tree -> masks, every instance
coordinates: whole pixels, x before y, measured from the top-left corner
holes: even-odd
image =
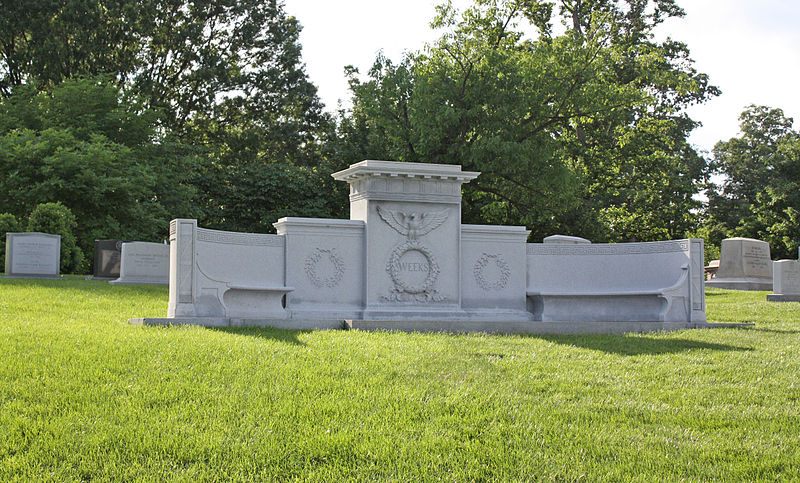
[[[10,232],[16,232],[20,230],[20,225],[16,217],[9,213],[0,213],[0,254],[5,257],[5,250],[6,234]]]
[[[792,129],[793,119],[786,117],[781,109],[764,106],[749,105],[739,117],[741,136],[718,142],[714,148],[714,169],[717,174],[724,176],[720,187],[709,190],[706,226],[713,238],[711,243],[718,243],[724,238],[732,236],[754,237],[770,242],[774,258],[783,257],[795,257],[800,239],[800,230],[797,222],[800,209],[800,199],[797,194],[800,181],[800,133]]]
[[[170,218],[201,215],[192,185],[196,170],[202,163],[190,148],[157,136],[154,114],[123,98],[116,87],[103,78],[69,80],[40,93],[23,85],[10,97],[0,102],[0,212],[8,212],[21,219],[28,216],[39,203],[60,202],[76,216],[77,224],[74,232],[80,249],[91,256],[95,238],[115,238],[157,240],[166,236]]]
[[[652,29],[667,17],[683,15],[673,1],[559,1],[559,12],[567,27],[564,35],[553,35],[552,23],[557,17],[553,3],[524,0],[478,0],[460,16],[449,3],[441,6],[433,25],[446,30],[440,39],[423,53],[409,54],[398,65],[379,55],[365,82],[350,70],[353,110],[339,116],[339,134],[345,138],[343,151],[369,153],[389,159],[460,164],[483,175],[465,187],[464,221],[525,224],[532,228],[534,239],[557,232],[587,236],[596,240],[653,239],[683,236],[695,223],[690,210],[699,206],[692,199],[706,173],[705,162],[685,140],[695,123],[682,112],[687,105],[704,100],[719,92],[691,67],[686,46],[670,40],[658,43],[653,40]]]
[[[12,2],[0,11],[0,97],[10,97],[14,88],[23,85],[45,90],[70,78],[109,75],[124,92],[139,98],[142,108],[158,115],[159,126],[164,132],[186,143],[212,147],[221,160],[227,152],[233,152],[232,158],[255,155],[267,162],[291,162],[297,164],[314,164],[316,160],[316,142],[327,128],[328,119],[316,94],[316,88],[308,81],[301,59],[298,21],[284,12],[282,3],[276,0],[74,0],[69,2]]]
[[[13,208],[15,213],[29,209],[32,196],[62,196],[78,217],[81,243],[89,233],[125,231],[125,238],[154,236],[152,230],[135,230],[135,226],[161,226],[163,216],[197,216],[205,226],[234,229],[272,229],[270,217],[282,207],[307,207],[313,212],[330,214],[338,210],[319,189],[328,190],[330,166],[324,162],[323,140],[331,134],[331,122],[305,73],[299,41],[300,24],[285,13],[279,0],[72,0],[68,2],[13,2],[0,10],[0,98],[5,109],[6,154],[0,153],[14,166],[29,162],[24,180],[43,179],[44,173],[57,172],[57,184],[34,184],[28,197],[22,196]],[[54,130],[50,130],[49,111],[27,106],[38,90],[59,103]],[[74,83],[75,78],[101,79],[109,90],[84,94],[107,96],[84,105],[79,95],[88,85]],[[97,169],[97,186],[80,198],[76,194]],[[87,217],[100,204],[107,204],[108,217]],[[30,131],[11,131],[20,120]],[[192,203],[187,203],[186,193],[197,189]],[[315,204],[311,199],[316,196],[326,201]],[[61,181],[81,178],[73,184]],[[252,180],[252,176],[275,178]]]

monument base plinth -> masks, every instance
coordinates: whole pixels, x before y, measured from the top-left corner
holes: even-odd
[[[346,320],[345,324],[350,329],[370,331],[431,332],[462,333],[530,334],[590,334],[633,333],[680,330],[691,328],[705,327],[705,324],[697,324],[658,322],[581,322],[503,321],[453,320],[449,321],[437,320]]]
[[[786,294],[767,294],[767,301],[776,302],[800,302],[800,294],[784,295]]]
[[[772,280],[758,279],[743,279],[721,278],[716,278],[705,282],[705,286],[709,287],[733,290],[752,291],[771,291],[773,288]]]
[[[257,318],[199,317],[157,317],[155,318],[137,318],[129,319],[130,325],[159,326],[169,326],[192,325],[207,327],[268,327],[284,329],[305,330],[345,329],[344,320],[338,319],[279,319]]]

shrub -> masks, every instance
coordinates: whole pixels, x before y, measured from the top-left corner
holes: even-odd
[[[83,261],[83,253],[78,246],[73,232],[77,226],[75,217],[70,210],[59,202],[54,203],[43,203],[36,206],[29,216],[27,230],[61,235],[61,272],[66,273],[74,273],[80,268]]]
[[[9,213],[0,213],[0,253],[4,258],[5,250],[5,243],[6,233],[11,232],[17,232],[20,228],[19,224],[15,216]]]

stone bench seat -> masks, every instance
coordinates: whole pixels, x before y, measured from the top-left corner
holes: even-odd
[[[292,287],[278,286],[258,285],[240,284],[232,283],[228,283],[227,287],[232,290],[252,291],[273,292],[288,293],[293,291],[295,289]]]
[[[528,308],[534,319],[549,322],[573,321],[578,322],[666,322],[686,321],[692,309],[691,270],[686,241],[679,240],[671,242],[569,246],[554,247],[529,245],[528,258],[528,281],[526,289]],[[702,271],[694,276],[702,277]]]
[[[226,308],[226,315],[231,318],[240,318],[245,319],[249,318],[266,319],[272,318],[281,319],[289,318],[289,313],[286,311],[284,297],[287,293],[292,292],[295,288],[286,286],[227,283],[227,289],[223,295],[223,302]]]
[[[531,303],[531,310],[536,318],[546,321],[571,320],[576,312],[582,314],[584,320],[610,322],[621,321],[652,322],[665,322],[671,309],[675,293],[685,287],[688,275],[688,266],[683,266],[681,275],[677,281],[669,286],[640,289],[593,290],[589,286],[573,291],[545,291],[529,290],[525,292]],[[620,310],[620,304],[625,304],[625,310]]]

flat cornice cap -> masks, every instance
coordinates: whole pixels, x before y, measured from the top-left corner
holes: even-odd
[[[421,163],[414,163],[376,160],[365,160],[354,164],[344,170],[331,174],[334,179],[342,181],[347,181],[367,176],[414,177],[448,179],[468,181],[477,177],[481,172],[462,171],[460,165]]]

